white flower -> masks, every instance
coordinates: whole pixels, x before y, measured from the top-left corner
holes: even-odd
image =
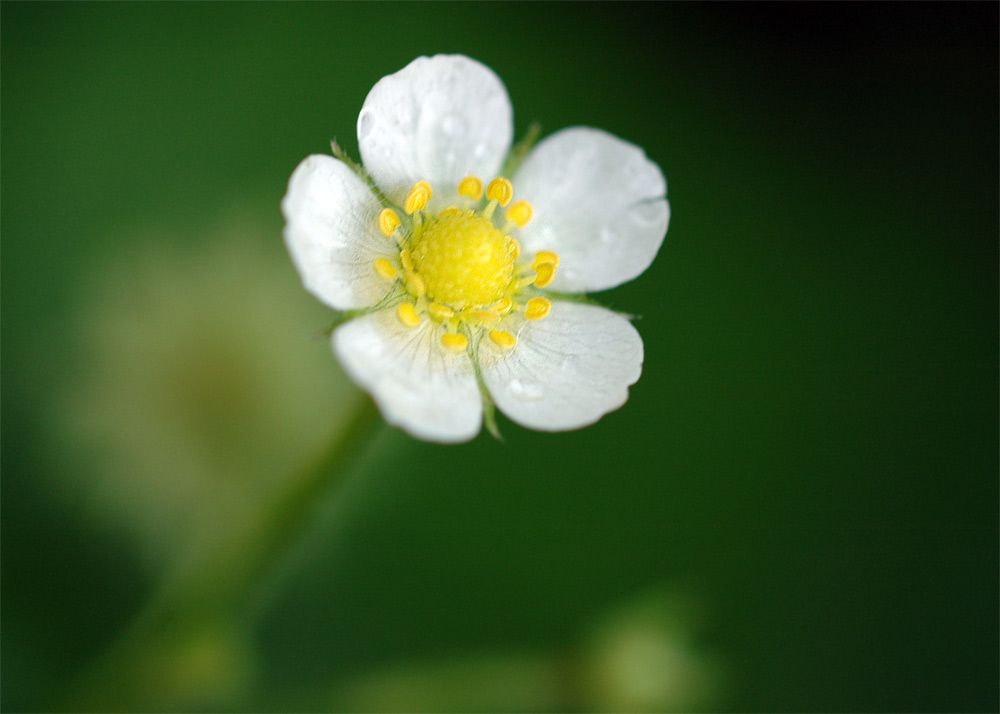
[[[350,376],[374,397],[387,421],[422,439],[445,442],[467,441],[480,431],[484,413],[491,428],[493,403],[514,421],[530,428],[555,431],[583,427],[622,405],[641,372],[644,345],[630,321],[612,311],[565,297],[610,288],[638,276],[650,265],[664,238],[669,218],[665,178],[640,148],[602,131],[583,127],[566,128],[539,142],[508,178],[502,177],[512,140],[512,107],[503,83],[491,70],[466,56],[419,57],[399,72],[381,79],[371,90],[358,117],[358,136],[364,171],[341,156],[310,155],[294,170],[283,205],[286,244],[308,291],[351,319],[333,331],[332,346]]]

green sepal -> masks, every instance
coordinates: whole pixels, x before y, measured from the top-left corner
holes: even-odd
[[[533,122],[529,127],[523,138],[516,144],[510,150],[501,170],[501,175],[510,178],[519,167],[529,152],[537,142],[541,132],[541,128],[539,123]]]
[[[334,321],[326,327],[316,332],[313,336],[329,338],[336,328],[356,318],[394,307],[402,301],[406,291],[397,283],[379,302],[372,306],[337,312]]]
[[[503,443],[504,439],[497,424],[495,404],[484,381],[478,355],[479,342],[482,338],[481,334],[474,340],[470,340],[470,346],[468,351],[481,397],[484,427],[495,439]]]
[[[537,291],[542,295],[554,301],[559,301],[579,303],[603,308],[611,311],[630,321],[641,319],[641,315],[632,314],[610,308],[587,294],[579,293],[566,293],[548,290],[542,290]]]
[[[344,163],[360,178],[365,182],[369,189],[377,199],[384,207],[391,208],[395,210],[399,209],[380,189],[365,169],[363,165],[353,160],[339,144],[334,138],[331,142],[331,149],[333,156]]]

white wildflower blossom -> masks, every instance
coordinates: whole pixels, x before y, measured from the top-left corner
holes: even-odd
[[[383,78],[371,89],[358,118],[358,139],[364,170],[342,156],[309,155],[293,173],[283,205],[286,244],[309,292],[348,318],[333,331],[333,348],[349,375],[374,397],[387,421],[422,439],[454,443],[475,437],[485,420],[493,432],[493,404],[514,421],[534,429],[555,431],[583,427],[622,405],[641,372],[644,345],[637,331],[624,316],[572,297],[616,286],[641,274],[652,262],[665,236],[670,214],[663,173],[638,147],[600,130],[583,127],[566,128],[539,142],[517,167],[511,160],[512,107],[503,83],[489,68],[465,56],[420,57],[398,72]]]

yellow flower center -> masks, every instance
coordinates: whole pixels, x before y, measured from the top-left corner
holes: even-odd
[[[447,213],[426,223],[415,234],[410,252],[414,270],[423,278],[427,297],[436,302],[446,304],[454,309],[485,306],[496,302],[505,295],[512,281],[517,250],[515,241],[494,226],[492,222],[470,210]]]
[[[513,202],[513,186],[509,180],[498,176],[484,189],[481,179],[470,175],[455,188],[462,207],[452,205],[435,215],[426,209],[434,194],[429,182],[419,181],[411,189],[402,205],[406,220],[391,208],[384,209],[376,219],[381,234],[396,241],[399,259],[377,258],[372,268],[381,278],[401,284],[409,299],[396,307],[396,317],[406,327],[417,327],[425,317],[445,327],[440,342],[447,348],[461,352],[470,348],[469,338],[486,337],[504,350],[514,349],[517,337],[501,327],[515,328],[520,320],[536,321],[546,319],[553,304],[537,292],[553,282],[560,258],[551,251],[538,251],[531,262],[519,264],[520,244],[510,234],[525,226],[533,217],[533,206],[524,200]],[[505,208],[500,226],[493,220],[497,207]]]

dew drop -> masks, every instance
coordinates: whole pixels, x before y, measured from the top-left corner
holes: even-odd
[[[376,120],[373,110],[368,109],[363,110],[359,118],[358,131],[358,135],[359,141],[366,139],[371,133],[376,122]]]
[[[660,221],[663,214],[662,202],[656,201],[643,201],[632,208],[631,214],[637,223],[647,225],[656,223]]]
[[[464,133],[465,125],[461,118],[453,114],[447,114],[441,121],[441,130],[444,135],[451,138],[458,137]]]
[[[517,379],[513,379],[508,385],[508,389],[513,396],[524,401],[536,401],[542,398],[544,389],[541,384],[534,382],[523,382]]]

